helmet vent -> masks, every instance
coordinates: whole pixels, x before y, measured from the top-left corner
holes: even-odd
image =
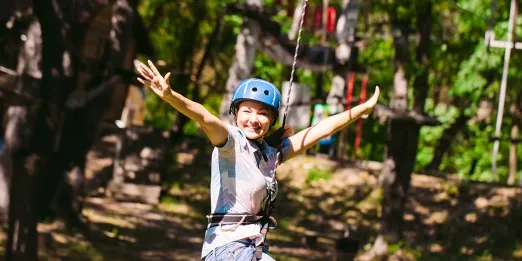
[[[257,88],[255,87],[253,88],[252,89],[253,92],[257,92]]]
[[[269,95],[269,91],[267,90],[265,90],[264,93],[265,95]]]

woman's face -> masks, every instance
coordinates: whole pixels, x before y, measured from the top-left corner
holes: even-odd
[[[241,129],[248,139],[257,140],[259,141],[268,131],[270,127],[274,117],[273,111],[265,104],[255,101],[248,100],[240,102],[236,115],[236,122],[237,126]]]

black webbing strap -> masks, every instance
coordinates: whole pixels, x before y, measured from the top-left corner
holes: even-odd
[[[263,252],[268,252],[269,248],[269,244],[266,241],[268,232],[270,228],[274,228],[278,225],[276,219],[271,216],[264,216],[261,222],[262,226],[260,233],[263,235],[263,242],[258,246],[256,246],[254,254],[252,261],[256,261],[261,259],[262,257]]]
[[[206,216],[209,224],[209,228],[214,226],[223,225],[228,225],[247,224],[251,224],[258,223],[261,219],[262,221],[263,216],[261,216],[250,214],[242,214],[222,213],[214,213]]]

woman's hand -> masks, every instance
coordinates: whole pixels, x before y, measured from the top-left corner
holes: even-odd
[[[366,108],[363,113],[361,117],[363,119],[369,118],[368,117],[368,116],[372,111],[375,105],[377,104],[379,95],[380,95],[380,90],[378,86],[376,86],[375,92],[373,96],[367,101],[363,104]]]
[[[160,98],[164,99],[168,96],[172,95],[168,80],[170,76],[170,72],[163,77],[159,72],[152,62],[149,59],[148,62],[150,68],[143,64],[144,63],[139,63],[137,69],[141,76],[137,78],[137,80],[153,90]]]
[[[295,132],[294,130],[291,126],[287,125],[284,128],[283,139],[287,138],[291,136],[296,133]]]

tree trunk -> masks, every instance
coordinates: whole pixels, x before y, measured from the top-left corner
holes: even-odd
[[[255,58],[256,48],[256,41],[259,41],[259,37],[261,30],[258,23],[245,17],[241,30],[237,38],[235,49],[236,52],[232,59],[232,64],[230,68],[227,82],[221,105],[219,118],[227,124],[234,124],[234,118],[229,113],[229,108],[233,92],[239,83],[241,81],[249,77],[251,73]],[[246,3],[262,9],[264,0],[247,0]]]
[[[386,244],[396,242],[402,238],[402,230],[404,206],[407,192],[409,184],[411,171],[409,167],[405,165],[406,154],[404,150],[409,140],[408,134],[410,127],[405,121],[388,120],[388,131],[386,149],[386,155],[381,176],[381,184],[383,191],[381,226],[380,238],[376,242],[385,243],[384,247],[377,244],[373,247],[378,255],[382,255],[386,253]],[[394,42],[395,46],[395,69],[394,82],[391,105],[392,109],[400,113],[406,113],[408,108],[408,99],[407,95],[408,81],[405,70],[409,63],[409,57],[408,50],[409,46],[408,39],[409,32],[407,23],[399,24],[396,23],[399,29],[395,34]]]
[[[511,131],[511,140],[509,162],[509,174],[507,182],[508,184],[513,185],[515,184],[518,164],[518,146],[521,141],[520,139],[519,128],[522,117],[522,93],[519,91],[516,97],[512,103],[510,107],[510,112],[513,124]],[[522,175],[519,179],[519,184],[522,184]]]
[[[293,40],[295,40],[297,36],[298,31],[301,18],[303,10],[303,8],[304,0],[300,0],[295,7],[294,13],[293,16],[292,24],[288,35],[288,39]]]
[[[516,123],[512,126],[511,133],[511,142],[510,146],[509,163],[509,174],[507,182],[507,184],[512,185],[516,184],[515,183],[516,176],[517,170],[517,160],[518,162],[517,148],[519,141],[519,129],[517,123],[519,122],[514,122]]]
[[[85,39],[85,28],[73,23],[65,24],[75,19],[67,20],[73,6],[67,4],[57,5],[52,1],[40,1],[34,3],[35,12],[42,24],[43,40],[42,70],[43,76],[40,90],[42,103],[40,108],[33,139],[33,148],[38,155],[41,163],[35,171],[39,174],[35,176],[38,185],[35,189],[37,194],[38,217],[42,219],[58,215],[59,220],[72,224],[77,224],[78,218],[81,214],[81,204],[83,196],[83,170],[85,162],[85,156],[92,142],[93,134],[104,110],[103,104],[93,102],[96,98],[88,97],[83,100],[90,106],[72,109],[66,105],[76,89],[79,62],[76,56],[69,53],[80,53]],[[110,63],[114,60],[123,60],[125,55],[124,49],[130,41],[112,42],[108,49],[117,50],[107,57]],[[112,36],[122,34],[129,34],[130,30],[123,28],[116,28]],[[99,75],[89,83],[95,87],[102,79]],[[105,73],[110,74],[122,66],[118,64],[112,67]],[[118,14],[125,14],[125,10],[115,9]],[[87,83],[82,89],[89,91],[89,87]],[[132,21],[129,17],[125,17],[128,23]],[[114,6],[118,5],[122,1],[117,1]],[[121,20],[113,19],[116,23]],[[111,96],[105,95],[103,99]]]
[[[11,177],[8,223],[8,238],[6,248],[6,261],[22,261],[37,260],[36,225],[34,202],[34,195],[35,187],[34,176],[36,172],[38,157],[30,151],[30,143],[33,133],[33,125],[36,115],[36,105],[28,105],[24,106],[12,106],[8,108],[7,117],[7,126],[5,134],[5,142],[3,150],[7,165],[4,169],[12,173],[5,175]],[[42,25],[35,19],[31,24],[26,32],[27,38],[20,52],[17,71],[20,76],[16,88],[23,93],[34,95],[42,74],[39,66],[42,59]]]
[[[6,152],[5,145],[0,154],[0,226],[3,226],[7,222],[8,218],[9,198],[9,194],[11,179],[11,161],[10,156]]]
[[[32,192],[34,188],[33,182],[34,166],[30,169],[26,169],[26,165],[33,165],[31,161],[35,160],[35,158],[31,158],[27,149],[17,151],[12,153],[12,169],[14,174],[12,180],[10,200],[8,238],[6,248],[6,261],[33,261],[38,260],[37,251],[37,243],[36,216],[34,212],[33,200],[34,194]],[[22,108],[19,112],[21,117],[27,117],[27,108]]]
[[[115,74],[120,69],[129,69],[132,63],[133,56],[129,56],[129,52],[133,53],[133,22],[134,8],[125,0],[117,0],[111,7],[111,25],[106,49],[98,54],[109,58],[104,64],[105,75],[99,75],[99,72],[88,72],[88,80],[80,82],[78,88],[74,77],[63,82],[63,86],[76,86],[70,89],[82,88],[86,93],[66,93],[69,100],[78,95],[85,100],[84,105],[77,107],[67,107],[63,116],[63,122],[57,149],[52,158],[47,171],[51,189],[44,194],[48,195],[43,206],[48,207],[54,211],[60,224],[76,227],[84,226],[85,222],[82,212],[84,195],[86,155],[93,143],[98,126],[113,95],[101,95],[101,93],[112,93],[117,88],[127,88],[126,84],[122,83]],[[80,43],[85,40],[86,33],[75,31],[79,38],[72,40],[82,47]],[[81,55],[90,57],[94,54],[85,52]]]
[[[33,2],[35,13],[42,25],[42,39],[43,43],[42,56],[42,81],[40,87],[40,93],[41,103],[33,137],[33,151],[38,155],[39,163],[35,170],[35,177],[37,185],[35,191],[37,200],[35,214],[41,219],[54,216],[51,206],[51,202],[57,195],[57,191],[63,178],[67,164],[67,157],[74,154],[70,152],[64,154],[60,150],[64,140],[64,128],[68,114],[65,105],[65,101],[70,93],[74,92],[74,86],[77,61],[76,56],[70,54],[75,51],[69,49],[74,42],[67,43],[73,35],[71,31],[75,27],[70,27],[65,31],[65,18],[70,14],[69,5],[57,5],[53,0]]]
[[[386,253],[386,243],[395,243],[402,239],[404,208],[408,191],[417,153],[420,125],[415,123],[396,120],[389,120],[388,125],[388,135],[386,156],[381,177],[383,192],[381,233],[374,247],[377,254],[382,255]],[[420,67],[420,71],[415,78],[414,85],[415,90],[414,111],[423,115],[428,86],[428,66],[429,40],[431,25],[431,4],[428,0],[419,6],[417,21],[418,41],[416,53],[416,61]],[[402,113],[407,112],[408,105],[407,94],[408,79],[405,70],[409,63],[408,48],[408,23],[395,21],[395,25],[400,29],[394,40],[396,55],[395,63],[396,67],[391,107],[397,112]]]

